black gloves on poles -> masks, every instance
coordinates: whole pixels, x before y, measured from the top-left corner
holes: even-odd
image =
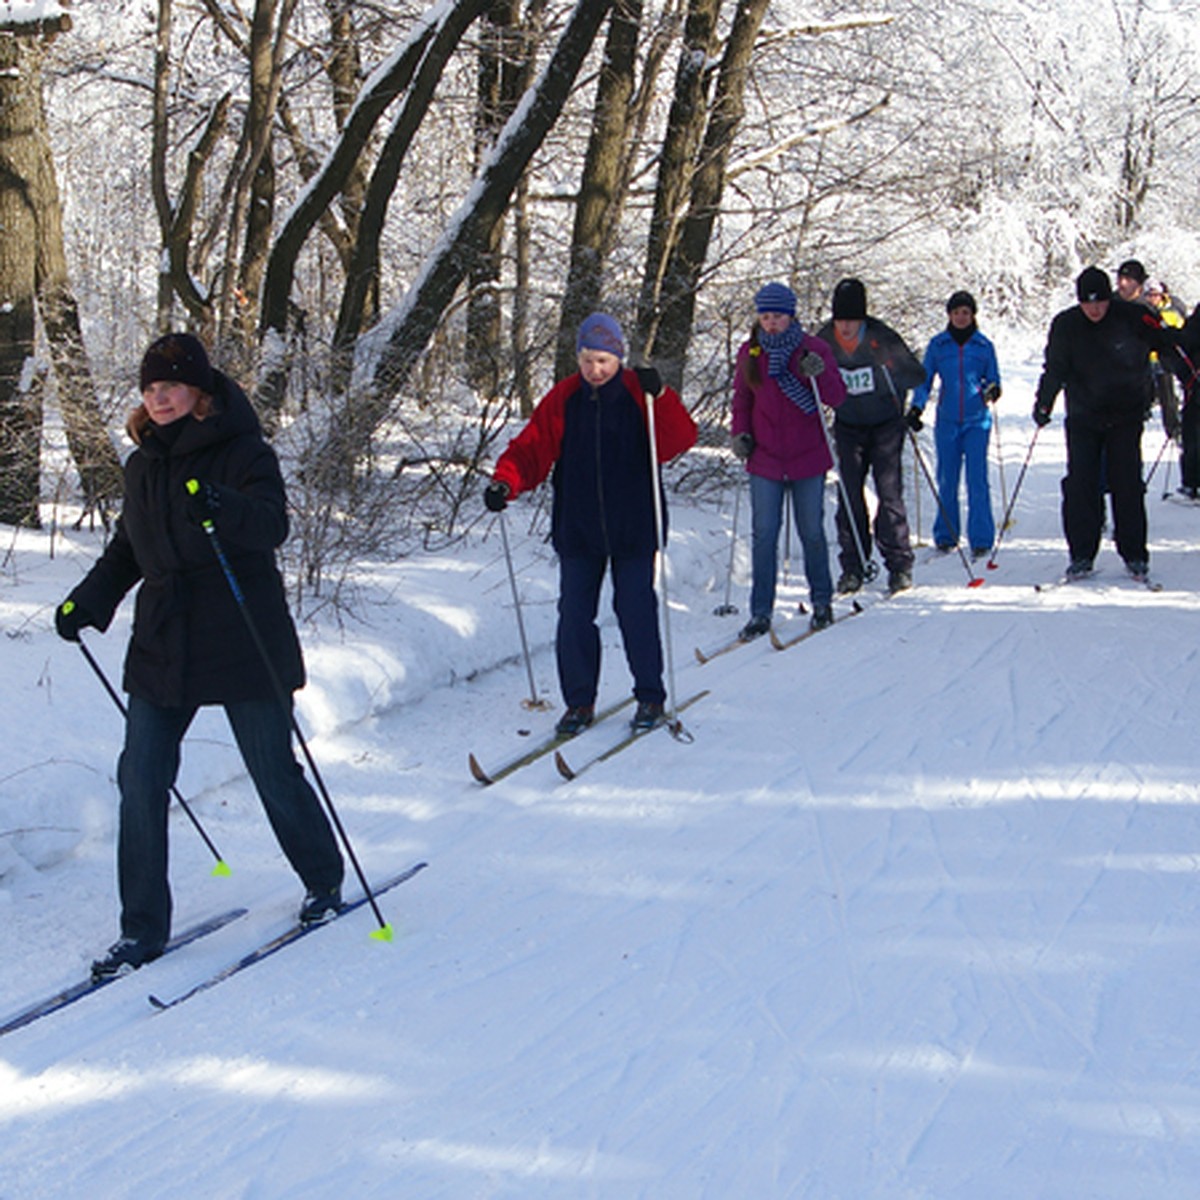
[[[484,500],[486,508],[491,512],[498,513],[504,510],[507,504],[510,493],[510,488],[505,482],[494,481],[484,490]]]

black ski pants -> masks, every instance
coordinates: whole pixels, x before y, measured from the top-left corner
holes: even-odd
[[[1148,562],[1145,489],[1142,477],[1141,438],[1143,425],[1141,415],[1113,420],[1068,414],[1065,424],[1067,445],[1067,474],[1062,482],[1062,521],[1071,560],[1094,560],[1099,550],[1102,533],[1104,488],[1111,494],[1116,548],[1125,563]]]
[[[1188,390],[1182,407],[1181,424],[1182,449],[1181,454],[1181,482],[1184,487],[1193,488],[1200,488],[1200,398],[1197,394],[1197,385],[1193,384]]]
[[[872,554],[872,542],[864,491],[868,472],[872,477],[878,503],[874,526],[874,536],[888,572],[912,571],[913,559],[902,482],[902,458],[906,429],[904,421],[898,417],[877,425],[861,426],[837,421],[834,426],[839,470],[853,512],[854,528],[846,511],[845,499],[839,490],[836,524],[839,544],[839,562],[842,570],[862,574],[867,564],[861,561],[854,533],[857,528],[867,563]]]

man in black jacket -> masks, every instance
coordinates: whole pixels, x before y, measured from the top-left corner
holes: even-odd
[[[1063,524],[1070,556],[1067,577],[1081,577],[1091,572],[1100,543],[1103,514],[1102,470],[1107,469],[1107,485],[1113,499],[1116,547],[1130,573],[1141,578],[1148,572],[1147,525],[1141,469],[1141,433],[1151,394],[1150,351],[1158,351],[1165,366],[1179,370],[1172,337],[1147,306],[1113,297],[1108,274],[1091,265],[1076,280],[1078,304],[1057,314],[1051,324],[1032,418],[1040,427],[1048,423],[1059,390],[1066,393],[1067,474],[1063,481]]]

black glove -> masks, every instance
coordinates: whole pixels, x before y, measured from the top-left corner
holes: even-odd
[[[659,371],[652,366],[634,367],[635,374],[644,393],[648,396],[658,397],[663,389],[663,383]]]
[[[210,522],[215,526],[221,505],[219,492],[215,485],[191,478],[185,485],[187,493],[185,501],[185,511],[189,520],[194,524],[203,525]]]
[[[492,512],[498,513],[504,510],[507,504],[510,493],[509,484],[499,481],[494,481],[484,490],[484,500],[486,508]]]
[[[922,409],[915,406],[910,406],[906,412],[904,420],[909,429],[914,432],[918,432],[923,428]]]
[[[755,441],[752,434],[748,432],[733,435],[731,442],[732,449],[738,458],[745,460],[749,458],[755,447]]]
[[[80,630],[87,627],[94,627],[96,623],[93,617],[73,600],[67,599],[55,611],[55,625],[58,635],[65,640],[78,643]]]
[[[825,362],[821,355],[815,351],[810,350],[803,355],[798,364],[799,373],[807,377],[817,377],[825,370]]]
[[[1033,410],[1032,417],[1035,423],[1039,427],[1043,427],[1049,424],[1051,420],[1051,408],[1039,400],[1035,404]]]
[[[983,385],[981,394],[984,402],[988,404],[993,404],[997,402],[1001,395],[1001,387],[999,383],[992,381]]]

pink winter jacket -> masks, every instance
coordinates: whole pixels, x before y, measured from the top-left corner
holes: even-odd
[[[747,462],[749,473],[773,480],[796,480],[823,474],[833,465],[818,413],[805,413],[766,373],[766,352],[756,357],[760,383],[751,385],[749,374],[751,342],[747,340],[738,350],[732,406],[731,434],[751,433],[756,444]],[[825,361],[825,369],[815,380],[815,390],[822,404],[834,408],[840,406],[846,397],[846,389],[831,348],[822,339],[807,334],[793,355],[791,365],[799,377],[797,364],[807,351],[815,351]]]

